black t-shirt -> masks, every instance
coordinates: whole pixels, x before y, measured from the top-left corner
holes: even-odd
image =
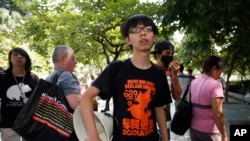
[[[24,77],[20,77],[16,76],[16,81],[12,73],[8,71],[5,72],[7,73],[3,73],[1,74],[0,87],[1,107],[1,122],[0,127],[3,128],[11,128],[18,114],[21,110],[25,104],[32,93],[32,92],[39,80],[37,76],[35,74],[27,73]]]
[[[155,141],[159,140],[156,127],[155,107],[159,107],[163,106],[172,102],[170,93],[166,77],[164,71],[159,67],[154,64],[149,69],[143,70],[137,68],[132,64],[130,58],[124,62],[120,71],[120,75],[117,76],[119,81],[115,81],[117,84],[112,84],[115,82],[109,82],[117,79],[111,78],[115,76],[111,69],[112,64],[108,66],[102,73],[92,84],[94,86],[101,90],[100,96],[101,98],[112,96],[114,103],[114,111],[113,116],[118,120],[118,125],[114,123],[113,140],[118,141],[136,141],[140,140],[144,141],[146,140]],[[110,85],[116,85],[114,87]]]

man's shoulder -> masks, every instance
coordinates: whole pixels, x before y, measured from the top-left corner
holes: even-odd
[[[156,69],[157,71],[161,71],[164,72],[164,70],[158,65],[154,63],[152,63],[152,67]]]
[[[76,77],[72,72],[66,71],[62,71],[64,72],[60,72],[56,74],[60,76],[57,78],[64,79],[70,79]]]
[[[31,71],[30,75],[32,79],[39,79],[38,75],[32,72]]]

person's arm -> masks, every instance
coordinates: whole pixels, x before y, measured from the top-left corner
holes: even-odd
[[[95,96],[97,96],[100,91],[97,87],[91,86],[82,94],[81,98],[80,107],[83,120],[83,122],[85,126],[86,130],[88,134],[88,138],[82,140],[89,141],[101,141],[101,140],[98,133],[95,122],[94,113],[94,109],[93,105],[92,100]]]
[[[216,98],[212,98],[212,105],[213,117],[216,125],[219,130],[222,137],[222,141],[228,141],[226,129],[225,124],[223,111],[222,104],[223,106],[222,101],[223,103],[222,97],[214,97]]]
[[[176,75],[172,75],[171,78],[171,83],[172,81],[171,85],[172,91],[172,95],[174,100],[180,100],[181,99],[181,95],[182,91],[181,87],[179,83],[179,80],[177,75],[175,76]]]
[[[75,110],[79,105],[80,107],[80,94],[74,93],[70,94],[69,93],[66,97],[67,100],[71,109]]]
[[[79,106],[80,106],[80,87],[79,82],[75,76],[74,78],[74,75],[70,72],[65,72],[65,71],[59,76],[60,80],[60,86],[63,90],[66,96],[66,98],[70,107],[70,108],[74,110],[75,109]]]
[[[158,124],[161,136],[162,136],[162,141],[168,141],[168,133],[166,129],[167,129],[166,119],[166,115],[164,110],[163,107],[157,107],[155,108],[156,116],[156,120]]]
[[[177,74],[179,70],[180,66],[180,63],[178,61],[174,60],[169,64],[169,68],[171,76],[171,84],[172,96],[174,100],[180,100],[181,98],[182,89],[181,88]]]

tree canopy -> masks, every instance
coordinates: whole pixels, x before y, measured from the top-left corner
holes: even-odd
[[[18,46],[24,46],[40,57],[34,57],[35,69],[48,73],[51,67],[50,56],[53,48],[57,45],[66,44],[72,47],[75,51],[79,62],[85,65],[89,65],[89,74],[94,69],[100,72],[102,68],[114,60],[127,56],[131,49],[125,43],[119,32],[121,23],[130,16],[134,14],[143,13],[148,15],[154,19],[160,30],[160,39],[164,39],[172,41],[174,32],[179,31],[184,34],[184,38],[180,43],[176,43],[176,56],[187,68],[191,67],[199,70],[203,58],[207,55],[213,54],[221,56],[225,62],[225,69],[224,73],[230,78],[232,73],[238,73],[244,76],[249,75],[250,59],[248,56],[249,35],[250,29],[249,24],[250,10],[248,9],[250,1],[240,0],[224,0],[218,1],[214,0],[207,2],[195,0],[168,0],[162,3],[142,3],[138,0],[86,0],[82,1],[70,0],[34,0],[30,1],[26,0],[0,0],[1,30],[0,40],[1,48],[1,58],[7,59],[5,54],[11,47]],[[80,69],[85,68],[80,65]],[[2,60],[0,64],[4,64]]]
[[[248,26],[250,22],[250,11],[248,7],[250,5],[250,1],[240,0],[224,0],[218,1],[214,0],[207,2],[195,0],[188,0],[184,1],[180,0],[168,0],[163,4],[164,10],[161,11],[164,16],[162,25],[163,31],[162,31],[166,38],[168,38],[177,30],[182,31],[185,35],[178,54],[180,59],[187,64],[197,67],[198,62],[200,62],[203,57],[209,54],[216,54],[221,56],[224,58],[226,65],[226,72],[229,73],[231,68],[232,69],[242,74],[244,72],[249,72],[250,59],[246,53],[250,51],[248,47],[250,42],[249,37],[250,27]],[[245,60],[243,61],[237,61],[239,60]]]
[[[93,72],[99,72],[103,70],[101,69],[114,60],[121,58],[132,50],[125,44],[125,43],[120,34],[120,26],[125,19],[132,15],[142,13],[146,14],[157,20],[157,9],[158,5],[153,3],[142,3],[138,0],[126,0],[128,1],[118,0],[115,1],[111,0],[88,0],[80,1],[68,0],[64,1],[52,0],[46,0],[42,1],[38,0],[29,1],[25,0],[15,0],[16,6],[21,8],[26,14],[22,19],[20,25],[16,26],[14,31],[9,34],[10,37],[15,44],[21,46],[28,46],[30,50],[37,53],[43,57],[42,63],[36,63],[37,64],[36,68],[47,73],[50,71],[52,64],[50,60],[52,51],[55,46],[63,44],[71,46],[75,52],[79,63],[85,65],[90,68],[87,73],[88,73],[93,77]],[[83,70],[83,66],[81,64],[79,69]]]
[[[55,45],[66,44],[73,47],[77,55],[78,60],[82,63],[89,64],[107,64],[116,59],[129,49],[126,45],[119,32],[121,23],[129,16],[138,13],[144,13],[152,16],[156,16],[156,4],[141,3],[137,0],[129,0],[125,1],[121,0],[112,1],[114,0],[97,1],[93,0],[77,1],[64,1],[58,2],[54,1],[53,3],[49,0],[43,1],[35,1],[24,3],[21,2],[17,4],[30,13],[25,19],[25,23],[19,27],[17,34],[22,33],[23,37],[19,39],[26,42],[28,39],[31,44],[32,42],[31,48],[46,56],[49,54]]]
[[[178,54],[181,61],[182,62],[191,67],[198,68],[201,64],[202,59],[207,55],[219,55],[225,60],[225,68],[224,73],[227,77],[227,82],[233,72],[237,72],[244,76],[250,72],[250,58],[248,54],[250,50],[249,46],[250,42],[249,38],[250,36],[250,9],[249,11],[250,1],[240,0],[219,0],[221,1],[213,0],[209,1],[189,0],[167,0],[162,6],[165,8],[161,12],[164,18],[162,23],[163,33],[167,38],[177,30],[182,31],[185,35]]]

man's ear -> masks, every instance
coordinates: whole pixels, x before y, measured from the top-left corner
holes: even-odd
[[[132,46],[131,41],[129,37],[127,37],[126,36],[125,41],[127,44],[127,45],[131,46],[131,44]]]
[[[61,56],[59,59],[60,61],[58,62],[62,62],[60,63],[64,64],[66,60],[66,57],[65,56]]]

